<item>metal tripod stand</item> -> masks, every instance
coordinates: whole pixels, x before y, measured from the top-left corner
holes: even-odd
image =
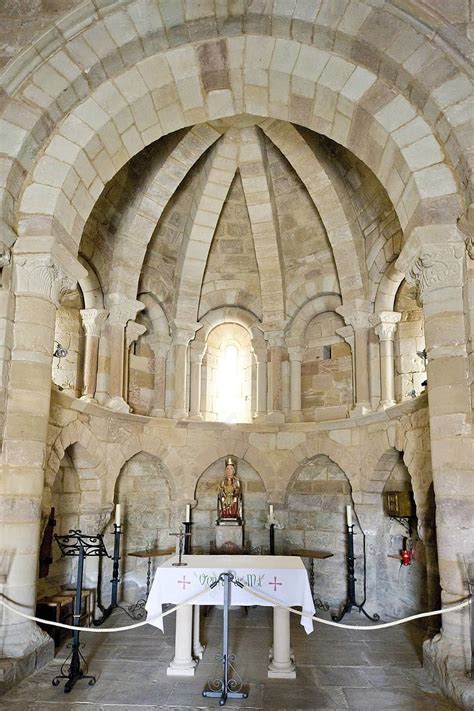
[[[208,697],[219,698],[219,705],[224,706],[228,698],[244,699],[248,697],[248,692],[242,691],[242,681],[232,664],[235,659],[235,655],[229,655],[228,646],[228,642],[229,632],[228,628],[230,599],[230,587],[231,583],[239,587],[243,588],[243,586],[235,577],[231,572],[220,573],[218,579],[209,586],[213,589],[219,582],[223,582],[224,586],[223,634],[223,648],[222,655],[217,656],[218,660],[222,661],[223,669],[223,678],[214,680],[208,683],[208,688],[202,692],[203,697]],[[232,670],[233,676],[229,677],[229,670]]]

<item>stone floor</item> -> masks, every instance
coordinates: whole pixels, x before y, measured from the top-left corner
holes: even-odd
[[[292,641],[297,663],[297,680],[269,680],[266,675],[271,633],[272,614],[270,608],[250,608],[246,618],[242,609],[231,610],[231,649],[237,656],[236,666],[249,692],[248,700],[228,700],[226,706],[246,709],[291,710],[302,709],[368,711],[446,711],[457,708],[444,698],[421,666],[421,646],[424,633],[410,624],[378,631],[353,631],[317,625],[312,635],[307,637],[296,616],[292,616]],[[218,699],[204,699],[201,693],[208,678],[220,676],[221,669],[214,659],[220,648],[222,613],[218,608],[210,608],[208,616],[203,619],[203,639],[208,645],[194,677],[188,678],[166,677],[166,669],[174,648],[174,614],[165,619],[165,634],[150,626],[127,632],[104,635],[83,634],[84,654],[89,663],[90,672],[97,675],[97,684],[91,687],[83,680],[66,696],[63,691],[63,682],[56,688],[50,683],[67,651],[64,646],[52,663],[11,690],[0,700],[0,708],[10,711],[106,711],[219,708]],[[118,609],[106,623],[112,626],[123,626],[131,621]],[[350,624],[365,623],[356,612],[343,619]]]

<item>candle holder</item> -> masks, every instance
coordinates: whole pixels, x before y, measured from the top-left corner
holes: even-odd
[[[340,614],[331,617],[334,622],[339,622],[342,618],[354,608],[358,609],[359,613],[363,613],[369,620],[376,622],[380,620],[380,616],[376,613],[372,616],[368,614],[364,608],[365,600],[360,604],[356,603],[355,588],[355,584],[356,580],[355,576],[354,563],[355,559],[354,552],[354,524],[347,525],[348,542],[347,563],[348,597],[348,598]]]
[[[117,600],[118,596],[118,585],[120,581],[119,574],[120,548],[120,536],[124,534],[121,529],[121,524],[114,523],[114,530],[112,535],[114,535],[114,547],[112,559],[113,561],[113,569],[111,583],[111,602],[108,608],[102,608],[101,606],[102,616],[97,620],[93,621],[94,626],[100,626],[110,615],[115,608],[119,607]]]

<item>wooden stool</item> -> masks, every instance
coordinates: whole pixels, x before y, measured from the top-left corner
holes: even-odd
[[[47,620],[68,624],[72,624],[73,618],[73,601],[74,599],[72,595],[58,594],[60,595],[51,596],[42,598],[37,601],[37,616]],[[47,631],[54,640],[55,648],[59,646],[63,638],[67,635],[68,631],[64,629],[55,627],[40,623],[40,626]]]

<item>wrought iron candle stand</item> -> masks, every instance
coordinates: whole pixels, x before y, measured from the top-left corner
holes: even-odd
[[[243,699],[248,698],[248,692],[242,691],[242,681],[232,664],[235,660],[235,655],[229,655],[228,644],[229,631],[228,626],[230,599],[230,587],[231,583],[243,589],[243,585],[235,577],[231,572],[225,572],[220,574],[216,581],[211,584],[209,588],[215,588],[219,582],[223,582],[224,586],[223,632],[223,648],[222,655],[217,655],[217,660],[222,662],[223,668],[223,678],[208,682],[207,687],[202,693],[203,697],[219,698],[219,705],[224,706],[228,698],[232,698]],[[232,677],[229,676],[229,670],[234,673]]]
[[[111,601],[109,607],[105,609],[101,607],[103,614],[98,620],[94,620],[93,624],[96,626],[100,626],[110,615],[115,608],[119,607],[117,600],[118,596],[118,585],[120,580],[119,575],[120,547],[120,537],[122,535],[121,525],[114,524],[114,548],[112,560],[113,560],[113,569],[111,583]]]
[[[97,677],[87,674],[87,663],[80,650],[80,625],[84,563],[85,557],[107,555],[102,534],[91,536],[85,535],[79,530],[71,529],[68,535],[54,535],[64,557],[78,557],[76,589],[74,604],[73,623],[76,628],[73,633],[71,648],[71,653],[61,666],[61,673],[52,679],[52,685],[58,686],[62,678],[67,679],[64,688],[64,693],[70,693],[77,681],[83,679],[89,679],[89,685],[94,685]],[[84,665],[84,670],[81,666],[81,661]]]
[[[338,622],[348,613],[354,608],[358,609],[359,613],[361,612],[370,620],[375,622],[380,620],[380,616],[376,613],[372,616],[367,613],[364,608],[365,599],[361,605],[356,602],[355,591],[355,585],[356,579],[354,573],[354,563],[355,559],[354,552],[354,525],[347,525],[348,539],[347,568],[348,590],[348,598],[340,614],[332,617],[333,621]]]
[[[183,521],[184,529],[184,537],[185,535],[184,544],[184,554],[191,554],[191,530],[192,522],[190,521],[185,521],[184,523]]]

